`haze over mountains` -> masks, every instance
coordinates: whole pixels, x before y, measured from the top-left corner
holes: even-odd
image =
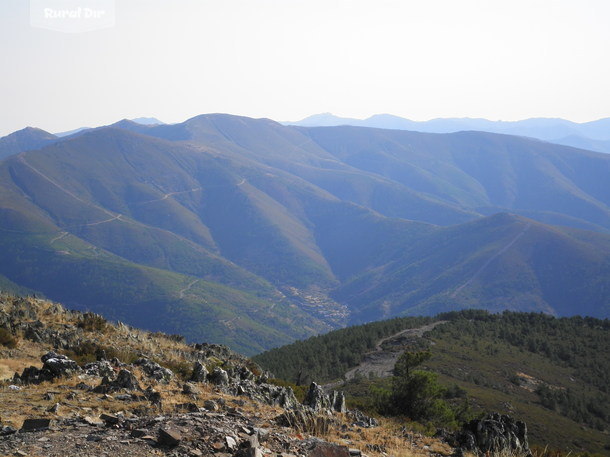
[[[595,121],[583,123],[577,123],[557,118],[535,118],[517,121],[491,121],[486,119],[466,118],[440,118],[427,121],[415,121],[388,114],[378,114],[363,120],[350,118],[341,118],[328,113],[324,113],[311,116],[296,122],[285,122],[284,124],[310,127],[317,126],[336,126],[347,125],[391,129],[408,130],[432,133],[453,133],[461,131],[480,131],[530,137],[559,144],[600,152],[610,153],[610,118],[600,119]]]
[[[350,323],[408,314],[428,314],[467,307],[539,311],[562,315],[610,316],[610,165],[609,155],[519,137],[479,132],[440,134],[348,126],[315,128],[283,125],[270,120],[215,114],[198,116],[176,125],[145,125],[127,120],[61,138],[31,128],[0,140],[0,151],[7,151],[0,167],[0,288],[28,288],[74,307],[91,310],[150,329],[183,334],[190,339],[223,342],[247,354]]]

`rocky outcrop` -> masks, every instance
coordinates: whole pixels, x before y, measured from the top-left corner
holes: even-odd
[[[83,368],[84,373],[89,376],[104,377],[114,377],[115,373],[113,365],[107,360],[98,361],[86,364]]]
[[[149,378],[157,381],[167,383],[174,377],[174,373],[170,369],[162,367],[157,363],[152,361],[147,358],[141,358],[137,360],[132,364],[140,367],[144,375]]]
[[[303,402],[304,405],[308,406],[315,411],[327,410],[331,409],[331,404],[330,400],[328,396],[320,386],[314,382],[312,382]]]
[[[332,420],[329,416],[317,414],[313,409],[306,408],[292,410],[286,411],[277,417],[275,420],[278,425],[292,428],[302,432],[323,435],[328,433]]]
[[[100,385],[93,390],[98,393],[106,393],[115,392],[121,390],[133,391],[135,390],[140,391],[142,390],[136,377],[129,370],[121,369],[117,375],[116,379],[112,380],[107,377],[103,378]]]
[[[32,366],[23,370],[21,375],[16,373],[13,379],[13,383],[32,384],[38,384],[42,382],[49,381],[62,377],[67,377],[78,374],[82,371],[76,362],[63,355],[50,351],[41,357],[44,366],[40,369]]]
[[[330,395],[326,394],[322,387],[314,382],[312,382],[303,402],[304,405],[308,406],[317,412],[322,411],[340,412],[343,413],[347,412],[345,397],[342,392],[333,391]]]
[[[527,427],[524,422],[515,420],[509,416],[496,413],[490,413],[481,419],[473,420],[466,424],[461,431],[457,432],[449,441],[451,445],[459,449],[476,453],[479,455],[485,455],[503,453],[510,455],[516,455],[531,456],[527,435]]]
[[[199,383],[207,382],[207,378],[209,373],[207,369],[200,361],[196,361],[193,367],[193,371],[190,380],[192,382],[201,382]]]
[[[241,381],[230,386],[228,392],[236,396],[244,396],[260,403],[264,403],[273,406],[278,406],[287,409],[293,409],[299,407],[299,403],[290,387],[283,387],[265,383],[256,383],[253,381]]]
[[[331,406],[334,411],[337,412],[343,413],[347,412],[346,400],[343,392],[333,391],[330,397]]]
[[[212,373],[208,375],[208,378],[211,383],[215,385],[224,387],[229,385],[229,377],[227,371],[217,366]]]

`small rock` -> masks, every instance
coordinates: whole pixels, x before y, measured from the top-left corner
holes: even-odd
[[[256,447],[257,448],[249,448],[240,450],[236,455],[238,457],[263,457],[263,453],[260,448]]]
[[[211,400],[206,400],[204,403],[204,408],[210,411],[217,411],[219,410],[219,406],[215,401]]]
[[[177,404],[175,409],[190,412],[198,412],[199,410],[198,406],[194,403],[185,403],[181,404]]]
[[[349,449],[345,446],[336,445],[328,443],[320,442],[315,445],[313,449],[309,452],[308,457],[350,457]]]
[[[60,403],[56,403],[56,404],[52,406],[47,409],[47,412],[50,412],[56,414],[58,413],[60,405]]]
[[[17,429],[14,428],[9,426],[2,426],[4,427],[0,428],[0,436],[5,436],[13,434],[17,432]]]
[[[89,416],[85,416],[82,420],[87,424],[93,426],[99,426],[104,425],[104,422],[103,421],[99,419],[95,419]]]
[[[162,445],[173,447],[178,445],[182,439],[181,435],[178,431],[167,428],[161,428],[159,431],[159,436],[158,443]]]
[[[100,419],[106,423],[107,424],[111,425],[115,425],[119,423],[120,421],[119,417],[114,415],[104,413],[100,415]]]
[[[201,392],[195,387],[195,385],[190,382],[188,382],[183,385],[182,393],[186,395],[197,395]]]
[[[93,389],[93,387],[83,382],[81,382],[75,386],[76,389],[86,391],[92,391]]]
[[[230,436],[226,436],[225,439],[226,445],[228,449],[233,450],[237,448],[237,444],[236,440],[232,437]]]
[[[46,419],[42,418],[40,419],[26,419],[24,422],[20,431],[23,432],[31,432],[47,430],[50,428],[52,422],[51,419]]]
[[[149,435],[149,431],[145,429],[136,429],[131,431],[131,436],[135,438],[142,438],[148,435]]]
[[[115,399],[122,401],[133,401],[134,399],[134,397],[130,394],[118,394],[120,395],[115,395]]]

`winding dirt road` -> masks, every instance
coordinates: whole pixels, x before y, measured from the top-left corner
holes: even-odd
[[[371,373],[377,377],[387,377],[392,376],[392,372],[397,359],[403,352],[404,344],[411,340],[422,337],[424,333],[431,330],[437,326],[447,321],[439,321],[420,327],[407,329],[380,340],[377,344],[374,350],[366,354],[362,362],[357,366],[346,372],[344,376],[344,380],[350,380],[359,374],[367,377]],[[328,384],[323,386],[325,390],[332,390],[340,386],[344,382],[343,380]]]

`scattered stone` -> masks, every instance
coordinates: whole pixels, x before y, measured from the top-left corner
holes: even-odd
[[[87,424],[91,426],[99,426],[104,425],[104,421],[103,421],[99,419],[95,419],[89,416],[85,416],[82,420]]]
[[[176,404],[176,409],[180,411],[193,412],[198,412],[199,410],[198,406],[194,403],[185,403],[181,404]]]
[[[256,447],[252,447],[250,448],[242,449],[237,452],[236,456],[239,457],[263,457],[263,453],[260,448]]]
[[[50,428],[52,422],[51,419],[40,418],[38,419],[26,419],[24,422],[20,431],[23,432],[33,432],[47,430]]]
[[[190,395],[195,396],[199,394],[200,393],[196,386],[190,382],[188,382],[183,385],[182,392],[186,395]]]
[[[226,436],[225,438],[225,442],[228,449],[233,450],[234,450],[237,448],[237,444],[236,440],[232,437],[230,436]]]
[[[92,391],[93,389],[93,387],[83,382],[79,382],[75,387],[76,389],[84,391]]]
[[[130,394],[118,394],[120,395],[115,395],[115,397],[114,398],[121,401],[133,401],[137,398]]]
[[[109,425],[114,425],[119,424],[120,420],[121,419],[117,416],[109,414],[104,413],[100,415],[100,419]]]
[[[350,410],[346,413],[352,422],[352,425],[363,428],[371,428],[379,426],[379,422],[374,418],[369,417],[365,415],[365,414],[358,410]]]
[[[219,406],[218,405],[215,401],[211,400],[206,400],[204,403],[204,408],[208,410],[209,411],[217,411],[219,410]]]
[[[57,414],[58,412],[60,407],[60,403],[57,403],[47,409],[47,412],[52,412],[50,413]]]
[[[17,429],[14,428],[9,426],[4,426],[0,428],[0,436],[4,436],[11,435],[17,432]]]
[[[145,429],[136,429],[131,431],[130,436],[136,438],[142,438],[149,435],[149,431]]]
[[[308,454],[308,457],[350,457],[349,451],[347,447],[324,442],[320,442],[315,444]]]
[[[159,431],[159,435],[158,444],[165,445],[171,447],[177,446],[181,442],[182,438],[180,432],[167,428],[161,428]]]
[[[148,401],[154,406],[161,407],[162,403],[162,400],[161,393],[156,391],[150,386],[149,386],[144,393],[145,396]]]

